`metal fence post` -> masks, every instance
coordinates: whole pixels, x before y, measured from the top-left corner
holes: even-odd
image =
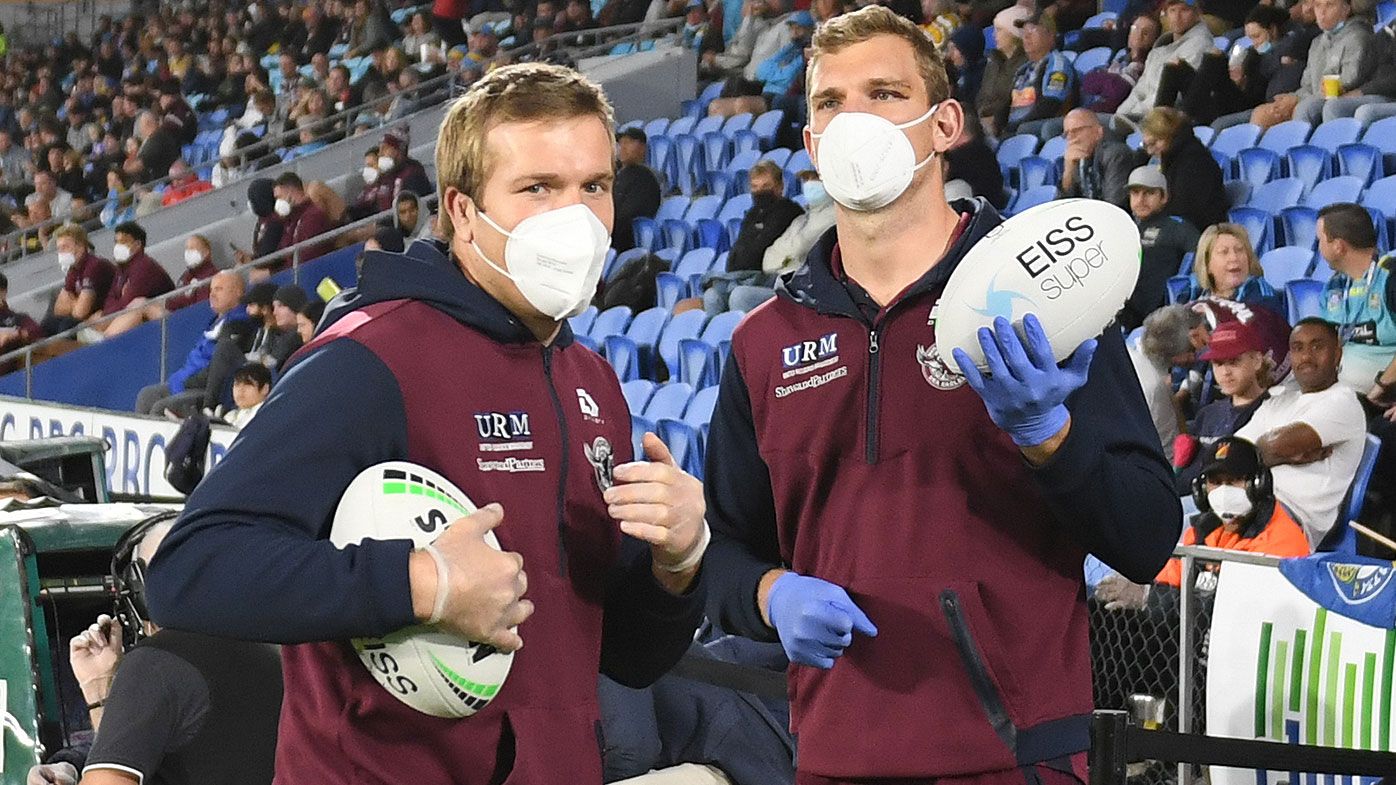
[[[301,252],[299,246],[293,251],[292,262],[293,283],[299,286],[300,282],[299,277],[300,271],[299,271]]]
[[[1178,725],[1180,733],[1190,733],[1192,729],[1192,634],[1193,612],[1192,591],[1195,581],[1196,560],[1192,554],[1182,556],[1182,563],[1179,606],[1179,703],[1179,714]],[[1191,765],[1179,762],[1178,779],[1179,785],[1191,785]]]
[[[32,350],[25,352],[25,382],[26,398],[32,400],[33,398],[33,353]]]
[[[159,382],[163,384],[168,379],[168,347],[169,339],[168,328],[169,316],[167,312],[160,320],[160,337]]]

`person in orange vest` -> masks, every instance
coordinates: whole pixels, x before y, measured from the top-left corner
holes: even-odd
[[[1257,448],[1248,440],[1233,436],[1219,439],[1210,446],[1200,474],[1193,480],[1192,495],[1199,512],[1183,535],[1182,544],[1252,552],[1281,557],[1307,556],[1311,553],[1307,537],[1287,509],[1275,498],[1269,469],[1262,465]],[[1119,576],[1109,576],[1097,587],[1096,598],[1110,610],[1144,607],[1149,587],[1132,584]],[[1174,558],[1169,560],[1155,579],[1155,586],[1181,587],[1182,560]]]

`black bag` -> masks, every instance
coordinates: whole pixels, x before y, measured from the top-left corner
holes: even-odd
[[[206,458],[211,439],[210,419],[199,411],[186,417],[166,449],[166,462],[165,479],[183,494],[190,494],[201,480],[205,472]]]
[[[629,306],[635,314],[657,305],[656,277],[659,273],[669,271],[668,263],[656,255],[648,254],[642,257],[626,263],[605,286],[598,307],[603,310],[620,305]]]

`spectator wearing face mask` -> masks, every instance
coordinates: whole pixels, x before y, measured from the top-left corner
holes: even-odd
[[[353,222],[387,210],[392,205],[394,194],[392,180],[383,177],[379,167],[379,146],[374,146],[365,150],[364,163],[361,173],[363,187],[353,201],[348,205],[346,215]]]
[[[42,322],[43,332],[51,336],[72,328],[85,321],[98,311],[105,300],[115,275],[115,268],[110,261],[95,255],[86,231],[74,224],[64,224],[54,234],[59,267],[64,275],[64,281],[49,314]]]
[[[783,172],[780,167],[770,160],[757,161],[748,174],[752,204],[743,219],[739,233],[729,252],[726,272],[710,276],[706,282],[703,297],[705,311],[712,314],[727,310],[729,297],[734,287],[743,284],[760,284],[767,281],[762,265],[766,251],[803,212],[799,205],[782,195],[784,183]]]
[[[293,172],[285,172],[276,179],[274,189],[276,200],[273,208],[285,223],[285,230],[282,235],[278,250],[289,248],[326,233],[333,227],[326,213],[309,198],[301,178]],[[299,259],[301,263],[315,259],[332,249],[332,243],[323,242],[306,246],[300,249]],[[269,267],[272,272],[287,269],[292,265],[290,256]]]
[[[762,259],[762,270],[770,279],[795,271],[803,264],[810,251],[818,241],[835,223],[835,213],[834,204],[815,170],[807,170],[799,173],[798,178],[806,207],[805,212],[795,217],[786,229],[766,250]],[[764,289],[767,295],[773,294],[773,290],[768,285]],[[751,310],[749,305],[740,310]]]
[[[431,195],[434,189],[422,163],[411,157],[408,152],[407,136],[400,132],[391,132],[384,135],[379,144],[377,164],[380,179],[391,187],[391,193],[396,194],[406,190],[421,196]]]
[[[258,218],[253,231],[251,252],[240,249],[235,250],[235,261],[237,265],[242,266],[275,252],[281,245],[281,241],[285,231],[285,223],[275,209],[276,198],[274,181],[266,178],[258,178],[249,183],[247,194],[249,206]],[[249,277],[254,282],[264,279],[270,275],[270,271],[260,269],[251,271]]]
[[[143,309],[136,309],[152,299],[173,290],[174,283],[163,267],[146,253],[146,232],[138,223],[130,222],[116,226],[114,232],[113,257],[116,263],[116,272],[101,310],[88,319],[92,328],[81,333],[78,339],[93,342],[115,336],[138,326],[146,320],[147,315]]]
[[[185,268],[176,282],[175,289],[182,289],[196,282],[210,279],[220,271],[213,260],[211,243],[203,234],[195,234],[187,237],[183,254]],[[190,293],[171,298],[166,302],[165,307],[169,312],[209,299],[208,287],[202,287]]]

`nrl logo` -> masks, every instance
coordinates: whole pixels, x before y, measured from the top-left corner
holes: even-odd
[[[1392,567],[1354,564],[1330,564],[1326,565],[1335,590],[1345,603],[1351,605],[1358,605],[1366,603],[1378,596],[1391,580],[1394,571]]]
[[[966,383],[965,377],[945,364],[933,344],[930,348],[917,345],[916,358],[919,364],[924,378],[933,388],[944,391],[954,390],[962,386]]]

